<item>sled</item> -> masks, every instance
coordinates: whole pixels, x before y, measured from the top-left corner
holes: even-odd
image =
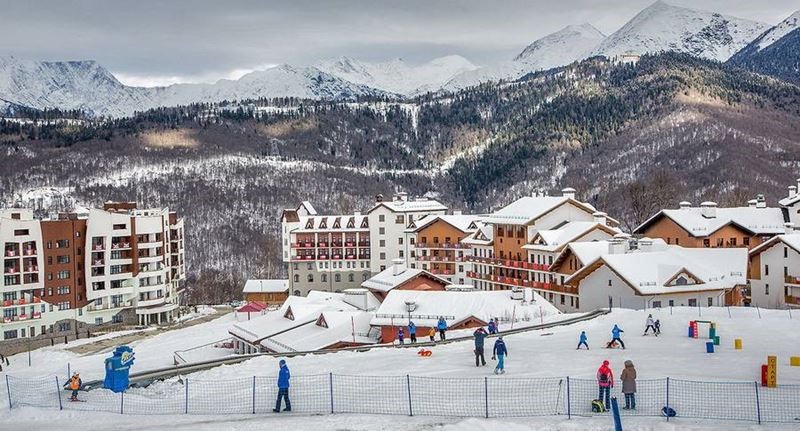
[[[417,354],[421,357],[428,357],[432,356],[432,351],[430,350],[422,349],[417,352]]]

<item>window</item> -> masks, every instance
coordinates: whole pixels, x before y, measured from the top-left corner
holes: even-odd
[[[410,244],[413,245],[415,244],[415,238],[413,237],[412,236],[409,240]]]
[[[769,284],[765,284],[765,295],[769,296]]]
[[[113,224],[112,228],[115,230],[122,230],[126,229],[126,224]]]
[[[735,247],[737,243],[736,239],[737,238],[733,237],[731,238],[730,239],[730,246]]]
[[[313,283],[314,281],[314,279],[313,274],[308,274],[307,276],[307,280],[309,283]]]
[[[14,230],[14,235],[17,236],[24,236],[29,235],[29,230],[27,229],[17,229],[19,230]]]
[[[769,274],[769,265],[765,265],[764,267],[765,269],[764,268],[764,273],[767,277]]]
[[[398,243],[399,245],[403,245],[403,238],[401,237],[398,238]]]
[[[381,214],[378,217],[379,222],[385,222],[385,215]]]
[[[655,308],[661,308],[662,304],[661,301],[653,301],[652,303],[652,307]]]
[[[96,318],[95,319],[95,325],[102,325],[103,323],[103,319],[102,317],[98,317]]]
[[[381,247],[385,247],[386,245],[386,241],[384,240],[379,240],[379,246]]]
[[[321,282],[325,283],[326,281],[327,283],[327,274],[321,274]]]
[[[384,235],[385,233],[385,229],[384,227],[380,227],[379,229],[379,233],[380,235]]]
[[[293,278],[294,279],[294,283],[299,283],[299,275],[297,274],[295,274]]]
[[[366,281],[368,278],[368,274],[364,273],[363,275],[362,273],[362,281]]]
[[[334,281],[338,283],[339,282],[341,282],[341,274],[337,273],[336,275],[335,273]]]
[[[348,281],[350,282],[354,282],[354,273],[353,275],[352,273],[348,275]]]
[[[405,251],[401,250],[399,252],[399,258],[404,258],[404,252]]]
[[[745,246],[749,246],[750,244],[750,238],[748,237],[743,237],[743,245]]]
[[[674,305],[674,300],[669,300],[668,303],[670,307],[673,307]]]
[[[57,240],[56,243],[56,248],[68,248],[69,246],[69,240],[65,240]]]
[[[708,300],[708,305],[709,307],[713,306],[713,297],[709,297],[707,298]]]
[[[70,290],[69,286],[61,286],[57,288],[57,291],[59,295],[64,295],[69,294]]]
[[[565,303],[565,295],[559,295],[560,297],[560,301],[561,305],[564,305]]]
[[[678,245],[679,245],[679,238],[676,237],[675,240],[675,244]]]
[[[293,265],[293,269],[296,270],[300,269],[299,268],[299,264],[298,263],[294,263]]]
[[[18,331],[16,330],[12,330],[10,331],[4,331],[4,339],[14,339],[18,337]]]
[[[697,299],[693,298],[689,299],[688,300],[688,306],[692,307],[696,307],[697,305]]]
[[[724,239],[722,238],[717,238],[716,242],[716,246],[718,247],[722,247],[724,244]]]
[[[53,264],[53,260],[52,256],[48,256],[47,259],[47,263],[48,265],[52,265]]]
[[[61,270],[63,271],[58,271],[56,276],[58,280],[59,279],[69,279],[70,277],[70,271],[66,270]]]
[[[784,250],[784,256],[783,256],[784,258],[788,258],[788,247],[784,247],[783,252]]]
[[[710,247],[710,240],[707,238],[706,237],[703,241],[703,246],[707,248]]]
[[[379,256],[381,260],[385,260],[386,258],[386,254],[385,252],[381,252],[379,255]]]
[[[404,215],[397,215],[396,218],[396,224],[404,224],[405,220],[405,219]]]
[[[312,270],[313,268],[313,264],[311,263],[307,263],[307,270]]]
[[[60,302],[56,305],[58,305],[58,310],[66,310],[70,309],[70,302],[68,301],[64,301],[66,302]]]
[[[70,331],[71,329],[71,323],[69,322],[60,322],[58,325],[58,331],[61,332]]]
[[[610,278],[608,281],[608,286],[611,287],[612,285],[612,281]]]
[[[68,264],[70,261],[70,256],[68,255],[61,255],[57,256],[57,263],[60,264]]]

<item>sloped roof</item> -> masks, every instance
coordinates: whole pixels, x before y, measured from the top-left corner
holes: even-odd
[[[428,215],[414,222],[414,228],[408,229],[412,232],[417,232],[430,225],[440,220],[452,226],[462,232],[467,233],[476,231],[475,222],[481,217],[478,215],[460,215]]]
[[[438,277],[422,269],[409,269],[404,267],[400,273],[396,275],[394,273],[394,265],[390,266],[362,283],[361,286],[365,288],[382,292],[388,292],[419,276],[423,276],[440,282],[445,285],[451,284],[446,280]]]
[[[555,251],[578,239],[596,229],[600,229],[606,231],[610,236],[622,232],[617,228],[609,227],[604,224],[592,221],[571,221],[555,229],[543,230],[539,230],[534,238],[533,243],[524,245],[523,249],[529,249],[551,251]],[[539,238],[542,243],[537,244]]]
[[[408,198],[410,199],[392,200],[384,201],[376,203],[369,211],[370,213],[379,207],[384,206],[394,212],[415,212],[438,211],[445,211],[449,208],[443,204],[433,199],[423,198]]]
[[[256,312],[260,312],[268,308],[267,304],[260,302],[256,301],[248,302],[248,303],[236,310],[238,312],[250,312],[248,313]]]
[[[476,222],[478,229],[474,232],[464,238],[461,242],[465,244],[484,246],[493,245],[493,227],[482,222],[482,221]]]
[[[299,226],[291,231],[294,233],[313,232],[322,230],[323,231],[363,231],[368,229],[368,216],[352,214],[353,215],[313,216],[304,216],[299,218]]]
[[[262,340],[260,344],[275,352],[309,351],[320,350],[340,342],[345,342],[361,344],[371,344],[378,341],[367,336],[371,327],[370,322],[374,314],[370,312],[358,311],[322,311],[313,322]],[[324,326],[319,325],[324,320]]]
[[[662,210],[643,223],[634,230],[635,233],[641,233],[661,217],[668,217],[685,230],[691,235],[697,237],[707,236],[728,225],[734,224],[755,235],[766,235],[780,234],[785,232],[784,224],[785,220],[780,208],[739,207],[723,208],[715,208],[715,217],[703,217],[702,208],[696,207],[687,208]]]
[[[746,248],[686,248],[678,246],[668,246],[665,250],[655,251],[634,251],[626,253],[604,254],[592,263],[588,263],[579,271],[567,278],[566,282],[570,283],[582,279],[600,266],[606,265],[641,295],[651,295],[686,292],[720,290],[726,290],[746,283],[748,259]],[[678,286],[667,285],[679,272],[686,272],[695,276],[702,282],[698,284]]]
[[[779,243],[783,243],[800,253],[800,233],[793,234],[788,234],[778,235],[750,250],[750,256],[754,256],[759,254],[775,245]]]
[[[538,315],[540,307],[545,315],[560,313],[553,305],[534,292],[535,305],[523,306],[521,301],[512,299],[512,291],[507,290],[497,291],[429,291],[395,290],[390,292],[377,311],[371,322],[373,326],[402,325],[408,323],[407,303],[416,303],[416,309],[410,313],[412,319],[417,326],[430,327],[436,325],[439,316],[444,316],[449,326],[455,324],[473,316],[487,323],[493,317],[511,318],[513,313],[517,318]]]
[[[275,293],[288,292],[288,280],[282,279],[251,279],[246,282],[242,293]]]

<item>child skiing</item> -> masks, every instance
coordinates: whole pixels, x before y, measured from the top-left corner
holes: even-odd
[[[649,330],[652,329],[655,336],[659,335],[658,334],[655,325],[654,318],[653,320],[652,314],[649,314],[646,321],[646,327],[645,331],[643,335],[645,336],[648,335]]]
[[[475,359],[476,367],[486,365],[484,354],[484,341],[487,336],[487,332],[480,326],[473,334],[474,338],[474,347]]]
[[[398,340],[400,345],[404,345],[404,329],[401,327],[400,326],[398,333]]]
[[[78,393],[82,386],[82,380],[81,380],[78,372],[75,372],[64,387],[72,391],[70,399],[71,402],[82,401],[78,399]]]
[[[612,340],[607,344],[607,348],[613,348],[615,343],[619,343],[622,349],[626,349],[624,343],[621,339],[620,337],[620,333],[624,332],[623,330],[618,327],[619,326],[615,324],[613,328],[612,329]]]
[[[285,402],[286,408],[285,406],[284,412],[291,412],[291,405],[288,392],[290,385],[290,372],[285,360],[281,359],[279,362],[280,367],[277,381],[278,391],[276,406],[272,411],[276,413],[280,412],[282,398]]]
[[[661,332],[660,327],[660,320],[657,319],[654,323],[654,326],[656,335],[660,335]]]
[[[494,371],[495,374],[505,374],[504,365],[504,357],[507,356],[508,351],[503,339],[501,335],[495,342],[493,349],[493,355],[492,359],[496,358],[498,362],[496,367]]]
[[[444,317],[440,317],[437,323],[437,328],[439,332],[440,340],[445,340],[446,338],[447,323]]]
[[[413,321],[409,321],[408,330],[410,341],[413,344],[417,342],[416,333],[416,326]]]
[[[579,344],[578,342],[577,350],[579,350],[580,349],[582,345],[586,347],[587,351],[589,348],[587,340],[587,336],[585,332],[586,331],[582,331],[579,338]]]
[[[598,398],[607,411],[610,407],[610,390],[613,386],[613,373],[609,366],[609,361],[605,360],[599,368],[597,372],[597,378],[599,389],[599,396]]]

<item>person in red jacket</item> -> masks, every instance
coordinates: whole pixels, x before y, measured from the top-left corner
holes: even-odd
[[[610,409],[610,389],[614,386],[613,373],[609,365],[609,361],[605,360],[599,368],[597,372],[597,378],[599,389],[599,395],[598,400],[603,402],[606,410]]]

